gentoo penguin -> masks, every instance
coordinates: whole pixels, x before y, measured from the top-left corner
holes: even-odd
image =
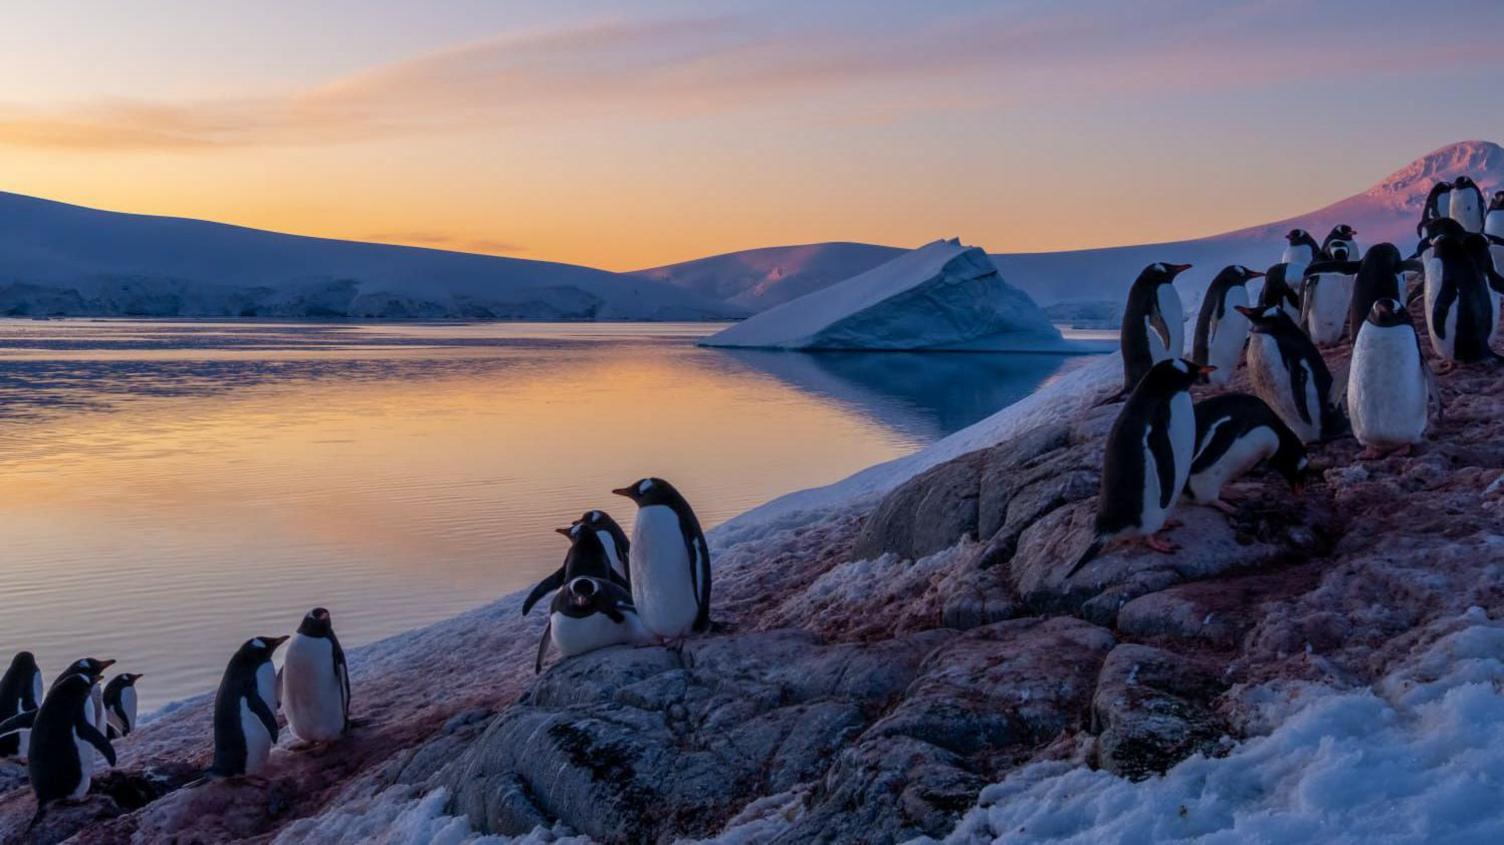
[[[1403,301],[1406,288],[1406,274],[1410,272],[1422,272],[1420,262],[1403,260],[1397,246],[1387,242],[1374,245],[1365,255],[1359,267],[1352,291],[1346,322],[1349,337],[1354,337],[1369,315],[1374,303],[1382,299],[1394,299]]]
[[[1423,206],[1421,219],[1417,224],[1416,230],[1418,235],[1422,234],[1426,224],[1434,220],[1449,217],[1450,194],[1453,186],[1451,182],[1445,181],[1438,181],[1430,190]]]
[[[630,589],[630,543],[625,531],[607,512],[593,509],[585,512],[575,523],[595,532],[599,535],[613,571],[619,576],[618,583]]]
[[[100,660],[93,658],[83,658],[73,663],[54,680],[54,686],[75,674],[83,674],[102,677],[105,669],[114,664],[115,660]],[[97,730],[104,734],[108,727],[105,711],[102,689],[96,684],[90,695],[92,706],[92,719]]]
[[[602,516],[592,521],[594,528],[584,519],[575,521],[569,528],[557,528],[556,532],[570,539],[571,546],[561,567],[536,585],[523,602],[522,612],[525,616],[537,602],[550,593],[558,589],[567,581],[576,577],[595,577],[613,581],[625,589],[630,589],[630,583],[625,576],[630,564],[623,561],[619,571],[617,567],[617,556],[629,553],[630,544],[623,535],[619,545],[611,529],[621,533],[619,525],[602,511],[591,511]]]
[[[1282,258],[1281,263],[1303,266],[1311,263],[1317,258],[1321,251],[1321,247],[1307,231],[1299,228],[1294,228],[1284,236],[1287,242]],[[1299,278],[1301,274],[1295,274],[1294,278]]]
[[[1485,221],[1484,232],[1490,244],[1491,256],[1494,267],[1497,272],[1504,273],[1504,191],[1499,191],[1494,194],[1491,200]]]
[[[1236,510],[1222,499],[1221,492],[1225,484],[1241,476],[1262,461],[1266,461],[1286,480],[1298,496],[1310,471],[1306,449],[1295,434],[1264,401],[1253,395],[1233,392],[1212,397],[1195,404],[1196,432],[1196,447],[1185,492],[1190,501],[1231,512]]]
[[[1184,315],[1179,295],[1173,285],[1176,276],[1190,268],[1190,264],[1170,264],[1159,262],[1148,266],[1140,273],[1130,290],[1122,321],[1120,341],[1125,371],[1123,391],[1130,392],[1154,364],[1167,359],[1181,357],[1183,350]]]
[[[1140,539],[1150,548],[1165,554],[1177,550],[1175,544],[1154,535],[1164,528],[1189,475],[1195,444],[1195,416],[1189,391],[1192,385],[1204,379],[1211,368],[1182,359],[1173,359],[1155,364],[1129,395],[1111,429],[1106,442],[1093,541],[1064,575],[1069,578],[1108,545],[1127,539]]]
[[[1430,247],[1423,257],[1425,272],[1424,294],[1428,331],[1434,352],[1448,363],[1468,363],[1497,358],[1490,345],[1497,326],[1498,293],[1504,292],[1504,280],[1494,271],[1486,237],[1482,234],[1461,232],[1460,225],[1449,221],[1432,221]]]
[[[59,800],[80,800],[88,793],[94,769],[94,755],[96,750],[113,766],[116,762],[115,752],[108,740],[95,726],[92,719],[93,705],[91,690],[98,685],[101,676],[82,673],[70,673],[57,680],[48,691],[32,722],[28,748],[28,767],[32,789],[36,797],[37,809],[31,823],[32,827],[41,820],[49,803]],[[0,732],[8,730],[7,724],[0,724]]]
[[[1256,307],[1263,309],[1277,307],[1289,315],[1292,320],[1299,320],[1301,312],[1300,298],[1290,283],[1300,284],[1306,263],[1280,263],[1270,267],[1266,274],[1258,298]]]
[[[1331,230],[1321,245],[1320,251],[1322,259],[1337,261],[1356,261],[1361,259],[1362,253],[1355,239],[1357,232],[1351,225],[1341,224]]]
[[[1331,403],[1332,377],[1314,342],[1279,308],[1241,310],[1252,322],[1247,362],[1254,392],[1270,406],[1305,444],[1335,436],[1341,428],[1340,411]]]
[[[22,650],[15,655],[8,669],[0,680],[0,720],[36,711],[43,698],[44,692],[41,673],[31,652]],[[23,730],[19,733],[0,738],[0,758],[17,756],[24,753],[29,739],[29,730]]]
[[[278,727],[275,715],[276,677],[271,659],[274,652],[288,637],[255,637],[245,642],[229,661],[216,695],[213,718],[214,756],[211,773],[223,777],[257,775],[265,766],[271,748],[278,739]]]
[[[121,673],[112,678],[104,688],[103,697],[107,722],[107,738],[127,737],[137,726],[137,696],[135,684],[143,675],[138,673]]]
[[[1248,320],[1234,308],[1250,304],[1245,284],[1251,279],[1263,277],[1264,273],[1239,265],[1230,265],[1219,272],[1210,285],[1202,301],[1194,334],[1192,360],[1215,368],[1208,377],[1212,385],[1221,385],[1228,383],[1239,364],[1247,338],[1249,326]]]
[[[1408,312],[1397,298],[1384,298],[1374,303],[1354,342],[1347,391],[1347,407],[1355,437],[1365,448],[1364,457],[1372,458],[1397,450],[1408,451],[1412,445],[1422,440],[1428,424],[1429,400],[1435,390],[1430,370],[1422,356],[1417,335],[1411,323]]]
[[[540,672],[551,642],[565,658],[617,644],[644,644],[652,641],[652,636],[643,625],[628,593],[621,586],[608,580],[589,577],[575,577],[555,595],[550,607],[549,619],[541,639],[535,663],[535,672]]]
[[[1356,276],[1360,269],[1360,262],[1355,260],[1338,260],[1322,258],[1308,266],[1302,288],[1300,325],[1316,344],[1324,346],[1334,345],[1341,340],[1346,324]]]
[[[654,635],[662,639],[676,639],[692,632],[704,632],[710,628],[711,573],[709,551],[698,518],[682,495],[667,481],[651,477],[611,492],[634,500],[638,507],[631,544],[631,594],[643,625]]]
[[[1484,232],[1485,203],[1481,190],[1469,176],[1461,175],[1454,180],[1449,202],[1447,216],[1461,224],[1466,231],[1476,233]]]
[[[345,655],[333,630],[329,612],[320,606],[308,612],[287,645],[282,668],[278,674],[280,699],[290,731],[303,742],[328,742],[341,738],[350,727],[349,713],[350,687]]]

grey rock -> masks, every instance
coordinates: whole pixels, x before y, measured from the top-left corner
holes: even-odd
[[[864,524],[852,553],[855,559],[874,558],[886,553],[894,553],[905,559],[916,559],[952,546],[962,537],[976,535],[978,486],[982,463],[982,453],[974,452],[930,469],[905,483],[888,495]]]
[[[1098,736],[1098,765],[1125,778],[1140,779],[1161,772],[1194,753],[1216,753],[1223,730],[1207,703],[1224,689],[1214,668],[1166,650],[1138,644],[1122,644],[1113,649],[1103,664],[1091,705]]]

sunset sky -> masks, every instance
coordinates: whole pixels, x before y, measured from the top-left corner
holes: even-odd
[[[289,232],[405,243],[629,270],[749,247],[843,239],[909,246],[952,234],[996,252],[1091,247],[1207,234],[1306,211],[1359,190],[1412,159],[1452,140],[1504,138],[1504,2],[1157,1],[1153,2],[515,2],[432,0],[425,2],[216,3],[145,1],[10,5],[0,37],[0,189],[116,210],[205,218]]]

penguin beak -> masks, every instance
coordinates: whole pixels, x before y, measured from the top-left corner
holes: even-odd
[[[1266,273],[1262,271],[1250,270],[1248,272],[1248,278],[1258,278],[1265,277]]]
[[[1194,265],[1188,264],[1166,264],[1167,268],[1170,272],[1172,276],[1177,275],[1191,268]]]
[[[557,533],[566,537],[572,537],[572,528],[557,528],[553,530]]]
[[[287,641],[291,636],[285,635],[279,637],[267,638],[269,650],[273,651],[283,643]]]
[[[117,661],[113,659],[108,659],[99,661],[101,670],[109,667],[115,664]]]
[[[621,488],[613,489],[611,492],[615,495],[623,496],[629,498],[633,498],[634,489],[630,487]]]

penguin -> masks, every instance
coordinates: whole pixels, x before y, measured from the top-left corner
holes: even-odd
[[[630,563],[622,559],[618,570],[618,560],[629,554],[630,544],[618,524],[602,511],[591,511],[567,528],[557,528],[556,532],[570,539],[571,546],[561,567],[535,586],[523,602],[522,615],[528,614],[534,605],[545,596],[558,589],[569,579],[585,576],[611,580],[630,591],[630,582],[625,573],[629,571]],[[591,514],[600,514],[592,519]],[[617,533],[622,535],[618,541]]]
[[[1393,244],[1385,242],[1374,245],[1365,255],[1358,269],[1351,295],[1346,319],[1347,335],[1353,339],[1369,315],[1374,303],[1382,299],[1403,300],[1407,285],[1406,274],[1422,272],[1421,262],[1402,259],[1398,248]]]
[[[1123,392],[1130,392],[1153,365],[1161,361],[1181,356],[1183,348],[1184,315],[1181,302],[1173,283],[1176,276],[1190,268],[1190,264],[1169,264],[1160,262],[1147,266],[1140,274],[1130,289],[1122,321],[1120,341],[1125,371]]]
[[[1185,490],[1185,496],[1193,502],[1232,513],[1237,510],[1222,499],[1221,492],[1225,484],[1243,475],[1264,460],[1286,480],[1296,496],[1302,492],[1310,467],[1306,449],[1298,437],[1264,401],[1253,395],[1233,392],[1211,397],[1195,404],[1196,446]]]
[[[1109,432],[1106,443],[1092,542],[1063,576],[1068,579],[1107,546],[1129,540],[1139,540],[1155,551],[1172,554],[1179,547],[1156,534],[1168,525],[1168,519],[1187,481],[1195,445],[1195,417],[1189,390],[1192,385],[1205,380],[1212,368],[1183,359],[1172,359],[1155,364],[1128,396]]]
[[[1357,274],[1362,266],[1358,260],[1340,260],[1323,258],[1308,266],[1302,287],[1300,326],[1305,330],[1312,341],[1321,346],[1331,346],[1341,340],[1345,330]]]
[[[535,672],[540,672],[550,643],[566,658],[613,645],[626,644],[638,645],[652,642],[652,636],[643,624],[629,594],[620,585],[605,579],[581,576],[573,578],[555,596],[551,604],[549,619],[541,638],[535,664]]]
[[[54,686],[75,674],[97,675],[102,677],[104,670],[113,665],[115,660],[100,660],[93,658],[83,658],[73,663],[54,680]],[[92,706],[92,717],[95,728],[103,734],[108,728],[102,690],[96,683],[90,694]]]
[[[1362,253],[1355,239],[1357,232],[1351,225],[1341,224],[1331,230],[1320,247],[1320,257],[1327,260],[1338,261],[1357,261],[1361,259]]]
[[[21,651],[15,655],[8,669],[0,680],[0,720],[36,711],[42,701],[44,692],[41,672],[31,651]],[[23,729],[18,733],[0,739],[0,758],[24,755],[29,739],[29,729]]]
[[[1416,224],[1417,235],[1421,235],[1426,225],[1430,222],[1437,219],[1449,218],[1450,193],[1453,187],[1451,182],[1445,181],[1439,181],[1432,186],[1423,205],[1421,220]]]
[[[1449,197],[1447,216],[1456,221],[1468,232],[1479,233],[1484,231],[1485,204],[1482,191],[1470,177],[1462,175],[1455,179]]]
[[[1219,272],[1203,297],[1194,334],[1192,360],[1215,367],[1209,378],[1211,385],[1221,386],[1229,381],[1237,368],[1247,339],[1249,322],[1235,307],[1249,305],[1246,283],[1251,279],[1263,277],[1265,273],[1239,265],[1230,265]]]
[[[1340,411],[1331,403],[1332,377],[1314,342],[1279,308],[1262,309],[1240,309],[1252,322],[1247,363],[1255,394],[1265,401],[1297,435],[1304,444],[1319,441],[1335,435],[1341,428]]]
[[[276,678],[271,659],[274,652],[288,637],[255,637],[245,642],[232,657],[224,673],[216,695],[213,717],[214,755],[210,773],[220,777],[255,776],[265,767],[271,748],[278,740],[278,727],[275,715]]]
[[[1418,337],[1405,308],[1398,299],[1390,297],[1376,301],[1354,340],[1346,400],[1354,435],[1365,448],[1363,458],[1375,458],[1396,450],[1407,454],[1412,445],[1423,439],[1428,423],[1430,400],[1436,393],[1430,370],[1422,356]]]
[[[1307,265],[1316,260],[1321,251],[1321,247],[1307,231],[1296,227],[1285,235],[1287,245],[1284,250],[1281,263],[1302,266]],[[1293,274],[1296,279],[1300,278],[1300,274]]]
[[[88,792],[93,776],[95,751],[99,752],[112,767],[118,762],[113,747],[93,723],[93,703],[91,690],[98,686],[102,674],[67,673],[52,685],[32,720],[28,748],[28,766],[31,785],[36,799],[37,809],[29,827],[33,827],[43,818],[49,803],[60,800],[80,801]],[[0,733],[9,731],[9,721],[0,725]]]
[[[286,648],[282,667],[277,676],[280,699],[290,731],[303,742],[329,742],[341,738],[350,728],[349,710],[350,686],[345,654],[333,630],[329,611],[318,606],[307,613]]]
[[[104,688],[103,699],[106,712],[107,726],[106,734],[109,739],[128,736],[137,726],[137,696],[135,684],[143,675],[138,673],[121,673],[112,678]]]
[[[1491,243],[1497,245],[1504,242],[1504,189],[1493,194],[1488,207],[1483,230],[1485,234],[1489,236]],[[1496,268],[1499,262],[1497,251],[1495,256]]]
[[[710,628],[711,572],[709,551],[698,518],[682,495],[668,481],[649,476],[631,486],[612,490],[614,494],[632,499],[638,507],[631,544],[631,593],[639,616],[646,629],[660,639],[677,639],[691,632],[704,632]]]
[[[1276,307],[1284,311],[1294,320],[1299,320],[1301,312],[1300,298],[1289,282],[1293,279],[1298,284],[1307,264],[1280,263],[1271,266],[1265,275],[1263,284],[1259,293],[1256,307],[1262,310],[1272,307]]]
[[[1423,263],[1425,279],[1423,290],[1428,331],[1433,349],[1446,363],[1470,363],[1499,357],[1490,347],[1497,325],[1498,293],[1504,293],[1504,278],[1493,269],[1486,235],[1461,231],[1460,224],[1447,220],[1430,223],[1430,249],[1424,253]]]

